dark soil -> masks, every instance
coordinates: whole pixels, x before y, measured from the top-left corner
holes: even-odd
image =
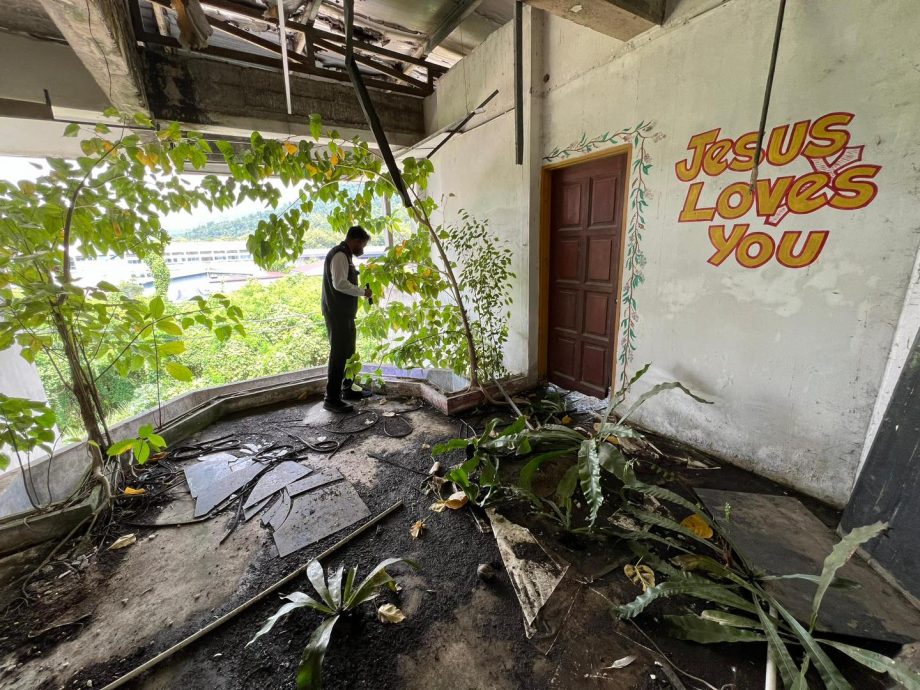
[[[358,435],[334,457],[323,456],[330,466],[359,462],[376,463],[372,479],[354,485],[374,516],[401,499],[403,507],[325,561],[325,566],[358,565],[360,577],[385,557],[407,557],[420,563],[418,573],[399,565],[389,571],[403,586],[399,593],[388,592],[337,623],[323,669],[325,688],[468,687],[620,687],[646,690],[675,687],[660,668],[649,665],[637,683],[567,681],[559,674],[566,652],[561,644],[544,657],[524,636],[521,612],[491,533],[481,533],[470,509],[435,514],[428,508],[437,497],[427,492],[425,476],[432,463],[430,445],[464,433],[465,425],[425,408],[405,415],[416,427],[397,453],[381,453],[388,461],[362,459],[390,441],[381,423]],[[249,647],[246,643],[282,602],[273,595],[125,687],[144,688],[291,688],[302,650],[321,617],[307,608],[294,613]],[[88,555],[92,566],[57,580],[68,567],[59,562],[36,580],[30,591],[41,596],[37,604],[16,603],[0,620],[0,653],[13,655],[20,664],[45,655],[63,640],[81,635],[81,621],[68,623],[68,615],[93,589],[102,587],[117,570],[126,553],[94,549]],[[601,620],[616,628],[626,650],[658,646],[678,668],[716,686],[743,689],[762,687],[765,650],[763,644],[702,646],[673,640],[659,630],[659,615],[686,612],[687,600],[660,601],[633,625],[615,623],[604,611]],[[133,654],[77,671],[67,682],[66,687],[103,687],[306,563],[354,528],[349,528],[284,559],[277,558],[269,541],[264,542],[235,595],[213,610],[193,615],[179,625],[164,629]],[[593,538],[566,534],[519,503],[502,508],[508,517],[528,526],[547,548],[573,564],[584,578],[627,601],[639,592],[622,577],[622,566],[632,555],[621,546]],[[272,426],[302,417],[307,404],[255,411],[220,421],[198,435],[205,439],[232,434],[248,440],[273,438],[282,444],[292,441]],[[729,465],[713,471],[689,471],[678,463],[664,463],[679,479],[670,487],[687,495],[690,485],[772,493],[788,491],[774,483]],[[461,639],[481,642],[468,645],[470,674],[479,682],[458,679],[448,645]],[[405,611],[408,619],[397,626],[378,622],[375,607],[389,601]],[[828,525],[836,524],[837,512],[811,499],[798,497]],[[676,456],[692,452],[712,463],[713,459],[652,436],[655,446]],[[171,529],[132,528],[141,544],[151,534],[168,541]],[[153,501],[142,516],[116,513],[116,520],[150,520],[163,505]],[[232,520],[232,509],[210,521],[217,540]],[[856,687],[865,690],[888,687],[873,674],[864,674]],[[313,594],[305,575],[278,593],[285,594],[297,589]],[[498,575],[485,582],[476,572],[480,563],[492,564]],[[409,527],[422,518],[428,527],[418,541],[410,538]],[[596,649],[597,667],[613,662],[612,650]],[[466,422],[481,430],[487,411],[466,416]],[[0,677],[0,685],[13,681],[18,673],[13,667]],[[30,638],[54,621],[67,624]],[[446,466],[462,458],[462,451],[441,462]],[[294,433],[315,436],[320,431],[300,428]],[[682,677],[686,687],[705,687]],[[111,534],[127,531],[115,524]]]

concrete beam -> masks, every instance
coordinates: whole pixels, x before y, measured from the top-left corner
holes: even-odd
[[[309,135],[308,114],[319,113],[326,126],[336,129],[346,138],[357,134],[372,141],[364,116],[351,85],[291,74],[292,117],[287,115],[283,77],[278,71],[226,62],[192,54],[148,50],[143,52],[147,92],[152,112],[156,118],[183,122],[211,132],[229,134],[235,131],[246,135],[253,130],[276,135]],[[400,94],[373,91],[371,96],[391,143],[400,146],[411,145],[423,137],[423,99]]]
[[[137,51],[126,3],[115,0],[40,0],[41,4],[110,101],[114,106],[128,113],[149,112],[144,91]]]
[[[531,6],[566,19],[617,39],[627,41],[663,22],[665,7],[665,0],[526,0]]]

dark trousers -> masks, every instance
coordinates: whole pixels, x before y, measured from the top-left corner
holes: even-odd
[[[350,387],[353,381],[345,379],[345,368],[348,360],[356,351],[356,331],[354,318],[347,315],[343,316],[329,313],[324,313],[330,346],[328,364],[326,400],[341,400],[343,387]]]

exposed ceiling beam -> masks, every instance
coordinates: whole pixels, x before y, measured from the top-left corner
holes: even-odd
[[[143,79],[126,3],[109,0],[40,0],[42,6],[64,36],[71,47],[113,105],[121,110],[129,113],[148,112],[148,106],[143,85]]]
[[[308,26],[312,26],[316,19],[321,5],[322,5],[323,0],[308,0],[308,5],[304,14],[305,18],[305,22]]]
[[[424,52],[419,57],[429,54],[439,45],[471,14],[479,7],[483,0],[460,0],[444,20],[429,37],[424,47]]]
[[[622,41],[627,41],[663,22],[666,0],[526,0],[527,4],[584,26]]]

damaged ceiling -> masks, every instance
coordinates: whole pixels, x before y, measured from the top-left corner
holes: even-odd
[[[89,110],[60,85],[61,75],[88,76],[99,86],[100,96],[125,112],[145,112],[159,120],[175,120],[229,138],[257,129],[269,135],[307,135],[306,116],[314,112],[345,136],[371,136],[345,66],[344,0],[282,0],[284,12],[280,19],[277,0],[6,0],[0,4],[0,36],[7,35],[10,47],[23,40],[69,46],[74,55],[64,54],[52,69],[44,63],[27,65],[29,89],[0,89],[0,115],[33,119],[91,117],[107,104]],[[424,133],[422,99],[433,92],[439,77],[513,17],[514,0],[354,0],[354,56],[383,125],[395,146],[408,146],[420,140]],[[23,108],[22,100],[42,105],[42,110]]]
[[[369,86],[424,96],[430,93],[437,78],[513,17],[513,0],[359,0],[355,4],[355,36],[361,71],[374,81]],[[281,56],[281,31],[276,3],[271,0],[181,0],[132,0],[136,38],[147,45],[189,48],[216,58],[269,66]],[[283,0],[286,50],[291,72],[333,79],[344,74],[344,12],[342,0]],[[188,2],[188,11],[179,12],[175,9]]]

